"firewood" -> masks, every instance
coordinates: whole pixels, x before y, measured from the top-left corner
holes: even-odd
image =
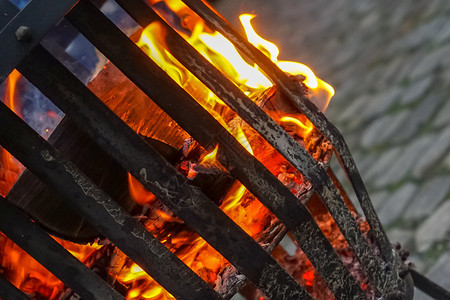
[[[180,157],[177,153],[189,136],[187,133],[113,65],[109,62],[89,85],[90,89],[112,110],[128,124],[134,130],[143,137],[165,157],[175,163],[180,163]],[[131,198],[128,191],[127,173],[111,158],[66,117],[57,128],[48,141],[52,144],[72,161],[98,185],[121,204],[127,211],[141,213],[143,209],[134,209],[135,203]],[[83,220],[78,214],[65,204],[63,200],[29,171],[25,171],[8,195],[9,200],[21,208],[51,233],[62,238],[78,242],[90,242],[99,236],[98,232]],[[196,164],[196,175],[192,180],[192,184],[201,187],[204,193],[217,204],[234,181],[225,169],[217,166],[204,166]],[[280,113],[295,113],[295,108],[279,96],[274,87],[259,95],[255,96],[255,101],[270,115],[279,119]],[[244,122],[232,120],[231,126],[241,126],[244,131],[250,130]],[[251,134],[250,141],[261,138],[256,134]]]

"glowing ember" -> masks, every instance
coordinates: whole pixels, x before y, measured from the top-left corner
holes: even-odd
[[[232,125],[229,121],[234,114],[207,88],[185,68],[165,49],[164,32],[162,25],[158,23],[151,23],[143,32],[137,44],[169,75],[206,109],[254,156],[253,147],[261,148],[260,144],[252,145],[241,126]],[[192,35],[183,37],[214,65],[225,74],[248,95],[252,97],[271,87],[273,85],[258,68],[247,63],[229,41],[218,32],[210,32],[200,19],[185,17],[185,28],[192,28]],[[157,229],[155,233],[172,251],[205,280],[213,284],[219,270],[229,263],[202,239],[195,234],[183,231],[175,232],[163,230],[172,217],[158,209],[157,213],[160,224],[151,223],[148,230]],[[265,207],[250,194],[242,184],[236,182],[222,201],[220,208],[252,237],[264,230],[265,222],[270,214]],[[277,60],[279,50],[275,45],[259,37],[251,26],[250,21],[253,16],[243,14],[240,19],[244,26],[249,40],[273,60],[279,67],[293,75],[302,75],[305,79],[305,83],[313,93],[325,95],[326,105],[335,91],[330,86],[317,78],[309,68],[299,63]],[[131,262],[116,276],[124,284],[132,285],[126,298],[170,299],[171,295],[161,288],[136,265]],[[313,128],[311,123],[303,116],[299,114],[294,116],[283,116],[279,121],[285,126],[295,128],[291,131],[302,137],[308,135]],[[199,165],[214,162],[218,149],[217,145],[214,150],[205,154],[199,161]],[[174,11],[182,11],[184,15],[188,9],[181,3],[171,0],[169,4]],[[280,167],[281,158],[270,167],[277,175],[286,170]],[[289,181],[303,182],[302,177],[291,174]],[[195,178],[196,173],[189,167],[187,178]],[[133,181],[130,190],[133,197],[136,190],[136,182]],[[134,198],[141,204],[142,196],[138,195]],[[144,197],[148,197],[148,191],[143,191]],[[249,129],[247,133],[253,134]],[[254,140],[257,144],[260,140]],[[260,153],[265,151],[258,149]],[[259,158],[263,155],[255,155]]]
[[[214,94],[173,57],[165,45],[165,33],[162,24],[155,22],[144,29],[137,45],[169,75],[176,82],[182,87],[237,139],[248,151],[267,166],[271,172],[297,194],[296,188],[303,182],[303,177],[289,166],[280,155],[268,149],[264,142],[246,125],[238,122],[236,115]],[[212,285],[216,285],[219,273],[230,263],[167,209],[153,194],[146,190],[133,176],[129,175],[128,179],[130,196],[139,204],[151,208],[141,217],[148,230],[190,267],[197,274]],[[250,65],[224,36],[217,32],[213,32],[180,1],[167,1],[166,4],[182,19],[182,24],[192,34],[180,33],[192,46],[220,70],[250,98],[255,99],[265,91],[273,86],[272,82],[255,66]],[[239,182],[235,182],[222,199],[220,208],[246,232],[256,239],[275,217]],[[240,19],[245,30],[248,40],[258,48],[283,70],[296,78],[301,78],[308,89],[309,96],[314,99],[321,110],[325,109],[334,92],[332,87],[315,76],[311,69],[300,63],[278,60],[279,50],[276,45],[260,37],[251,26],[252,15],[242,15]],[[42,267],[36,267],[34,261],[13,244],[0,242],[6,248],[0,251],[1,265],[7,269],[14,269],[15,274],[8,278],[21,289],[28,284],[30,277],[38,279],[39,288],[46,288],[45,295],[51,299],[57,295],[61,283]],[[126,257],[123,253],[117,251],[118,260],[123,262],[119,268],[112,267],[109,271],[111,276],[128,289],[127,299],[174,299],[171,295],[160,286],[137,265]],[[301,113],[291,113],[273,118],[299,139],[305,139],[313,129],[312,125]],[[82,261],[99,249],[99,245],[85,246],[59,241]],[[210,152],[205,151],[197,158],[197,165],[217,165],[216,156],[219,150],[218,145]],[[181,164],[177,166],[190,179],[194,179],[197,174],[194,169]],[[303,278],[307,285],[312,284],[313,274],[305,273]],[[5,195],[9,189],[0,187],[0,194]],[[9,101],[13,101],[15,93],[10,91]],[[12,85],[16,76],[12,74],[10,81]],[[26,288],[26,291],[35,292],[36,290]],[[8,171],[14,167],[3,167]],[[5,166],[4,157],[1,162]]]
[[[33,294],[38,297],[42,297],[46,299],[58,299],[62,291],[63,283],[25,252],[0,232],[0,271],[10,282],[23,291],[29,294]],[[90,245],[81,245],[73,243],[56,238],[54,238],[57,242],[63,246],[79,260],[88,265],[92,263],[90,259],[92,254],[99,250],[102,246],[96,244]]]

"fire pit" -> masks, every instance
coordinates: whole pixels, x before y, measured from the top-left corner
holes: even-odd
[[[39,1],[33,0],[17,14],[15,7],[3,0],[0,7],[5,16],[0,35],[1,50],[0,79],[12,83],[14,67],[67,115],[47,141],[34,131],[5,105],[0,104],[0,144],[27,168],[11,189],[0,198],[0,241],[2,297],[26,297],[16,286],[36,298],[69,299],[74,291],[84,299],[211,299],[230,298],[245,285],[247,296],[274,299],[303,299],[335,297],[339,299],[379,298],[394,299],[412,298],[412,281],[399,249],[392,247],[378,219],[346,144],[338,131],[323,115],[331,87],[299,64],[278,61],[270,43],[260,38],[250,27],[251,16],[243,16],[248,40],[242,37],[206,4],[200,1],[146,3],[139,0],[115,1],[144,29],[129,38],[89,1]],[[42,38],[62,18],[70,23],[111,61],[87,87],[59,61]],[[333,149],[347,174],[363,210],[365,220],[358,215],[328,166]],[[26,257],[25,251],[41,264],[19,277],[13,266]],[[277,245],[287,231],[299,248],[294,255],[288,255]],[[231,46],[232,56],[242,60],[241,68],[251,73],[247,77],[221,56]],[[11,183],[21,167],[6,165],[12,158],[1,161]],[[86,247],[50,237],[45,230],[61,238],[77,242],[96,242]],[[56,276],[38,277],[32,273],[46,272],[42,266]],[[259,67],[252,67],[240,56],[240,52]],[[7,259],[8,253],[14,253],[14,259]]]

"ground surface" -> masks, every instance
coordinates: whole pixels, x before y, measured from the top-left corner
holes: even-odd
[[[344,135],[354,156],[378,213],[392,241],[399,241],[412,252],[411,259],[416,265],[417,269],[450,290],[450,71],[450,2],[443,0],[438,1],[410,0],[399,3],[391,1],[343,0],[325,1],[287,0],[222,0],[215,3],[219,11],[237,27],[237,15],[242,12],[257,13],[258,17],[254,22],[260,34],[281,46],[281,59],[300,61],[312,67],[319,76],[333,85],[337,92],[326,114],[334,122]],[[414,299],[428,299],[419,290]]]

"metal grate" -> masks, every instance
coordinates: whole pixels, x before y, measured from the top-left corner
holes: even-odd
[[[218,160],[286,226],[337,299],[358,299],[367,297],[334,250],[305,206],[205,110],[167,75],[88,0],[31,1],[20,13],[6,0],[0,2],[0,11],[9,13],[1,19],[4,27],[0,33],[0,80],[4,81],[14,67],[53,102],[102,148],[229,261],[271,299],[308,299],[312,297],[274,259],[197,188],[191,185],[159,153],[143,140],[40,44],[41,39],[60,19],[65,18],[73,25],[132,81],[201,145],[206,149],[212,149],[219,143]],[[360,262],[372,285],[383,298],[404,297],[408,286],[400,276],[403,266],[397,253],[392,247],[379,221],[350,153],[340,133],[308,99],[300,86],[294,82],[201,1],[189,0],[183,1],[212,28],[222,33],[244,54],[261,68],[277,86],[280,92],[296,106],[332,144],[351,182],[381,253],[381,259],[373,252],[338,190],[324,168],[302,147],[219,71],[196,51],[149,6],[140,0],[116,0],[118,4],[142,27],[158,20],[166,29],[168,47],[173,56],[253,128],[289,162],[308,179],[333,217]],[[74,208],[177,299],[221,299],[220,295],[184,264],[77,168],[4,105],[0,103],[0,144],[42,180],[60,194]],[[85,299],[122,299],[120,295],[54,241],[41,229],[5,199],[0,198],[0,230]],[[11,287],[5,293],[21,293],[1,278],[0,286]]]

